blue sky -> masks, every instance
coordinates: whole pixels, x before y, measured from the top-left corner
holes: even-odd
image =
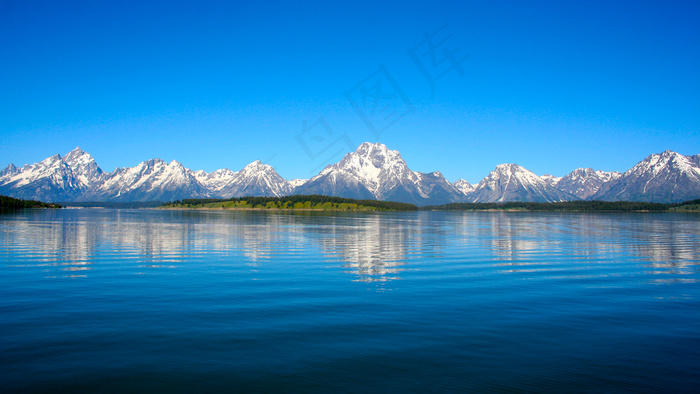
[[[624,171],[648,155],[669,149],[688,155],[700,153],[700,3],[695,1],[485,2],[360,2],[249,2],[129,1],[69,2],[0,0],[0,165],[34,163],[56,153],[65,154],[78,145],[93,155],[103,170],[135,165],[150,158],[175,159],[194,170],[239,169],[257,159],[273,165],[285,179],[310,177],[364,141],[379,142],[399,151],[414,171],[440,171],[452,182],[462,177],[475,184],[499,163],[515,162],[539,174],[563,175],[578,167]]]

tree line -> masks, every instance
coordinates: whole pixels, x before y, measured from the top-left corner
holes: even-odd
[[[269,209],[314,209],[337,210],[379,210],[402,211],[414,211],[418,209],[416,205],[405,203],[374,200],[359,200],[339,197],[318,195],[293,195],[281,197],[244,197],[224,199],[183,199],[165,203],[162,207],[184,207],[195,208],[199,207],[214,208],[246,208]]]
[[[674,210],[679,207],[696,205],[700,204],[700,199],[679,203],[673,203],[669,204],[665,203],[618,201],[574,201],[545,203],[529,202],[482,203],[454,203],[436,206],[427,206],[420,208],[424,210],[457,211],[496,210],[552,211],[591,212],[625,212],[642,211],[661,212],[670,210]]]
[[[45,203],[40,201],[30,200],[24,200],[11,197],[5,196],[0,195],[0,210],[13,210],[29,208],[61,208],[61,205],[53,203]]]

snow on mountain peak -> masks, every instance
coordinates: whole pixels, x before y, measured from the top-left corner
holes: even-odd
[[[263,163],[259,160],[255,160],[249,164],[244,167],[243,170],[247,170],[248,171],[252,170],[261,171],[268,171],[272,169],[273,169],[273,167],[269,165]]]
[[[66,157],[73,155],[74,156],[79,156],[86,153],[79,147],[81,146],[78,146],[75,148],[66,155]]]
[[[60,154],[55,154],[45,159],[38,164],[47,165],[51,165],[58,162],[62,160],[62,158]]]
[[[649,173],[655,176],[665,171],[669,166],[681,171],[693,172],[692,168],[697,167],[690,157],[687,157],[671,150],[665,150],[664,152],[657,154],[652,154],[627,171],[622,175],[629,176],[636,174]]]
[[[463,179],[459,179],[453,183],[453,186],[459,191],[466,195],[474,191],[475,187],[475,186],[471,184],[467,181]]]
[[[320,173],[295,189],[295,193],[306,194],[321,194],[339,196],[345,196],[362,199],[371,198],[382,200],[402,201],[420,204],[424,204],[431,199],[433,203],[442,203],[459,201],[463,200],[464,195],[447,182],[439,172],[428,174],[421,173],[410,170],[398,151],[388,149],[384,144],[364,142],[355,151],[347,154],[337,163],[328,166]]]
[[[700,195],[700,168],[693,157],[679,154],[670,150],[650,155],[616,179],[603,185],[593,198],[612,201],[620,200],[633,201],[666,202],[679,202],[696,198]]]
[[[593,199],[674,202],[700,197],[700,155],[684,156],[670,150],[651,155],[623,174],[580,168],[561,178],[548,175],[540,177],[519,165],[511,163],[500,164],[476,186],[462,179],[450,184],[439,171],[424,174],[410,170],[398,151],[389,149],[385,144],[365,142],[311,179],[286,181],[269,165],[256,160],[236,172],[226,169],[211,172],[190,170],[174,159],[168,163],[160,159],[147,160],[133,167],[117,168],[111,173],[103,173],[91,155],[77,147],[63,157],[57,154],[38,162],[18,168],[11,164],[0,172],[0,193],[16,197],[49,201],[110,201],[146,201],[188,198],[221,198],[251,196],[280,196],[292,193],[333,195],[342,197],[410,202],[419,205],[467,201],[477,202],[534,201],[562,201],[574,199]]]
[[[556,187],[561,190],[574,195],[579,198],[584,200],[593,196],[600,188],[604,184],[621,176],[620,172],[608,172],[597,170],[590,168],[578,168],[563,177],[557,182]]]
[[[292,186],[296,188],[304,184],[309,180],[307,179],[293,179],[289,181]]]
[[[549,174],[545,174],[540,177],[541,178],[550,186],[554,187],[562,178],[563,177],[557,177]]]
[[[576,197],[561,191],[550,185],[543,179],[532,172],[519,165],[510,163],[499,164],[486,178],[484,178],[468,196],[469,201],[474,202],[498,202],[517,201],[550,202],[570,200]]]
[[[90,154],[83,151],[80,147],[77,147],[66,155],[63,160],[68,165],[82,188],[89,188],[94,183],[100,180],[104,172],[99,167],[94,159]]]
[[[503,179],[509,179],[513,177],[518,177],[519,180],[526,183],[535,184],[547,184],[541,178],[532,172],[517,164],[511,163],[506,163],[497,165],[496,169],[489,174],[487,178],[492,180]]]
[[[0,171],[0,177],[2,177],[15,174],[19,171],[17,167],[12,163],[10,163],[6,168]]]
[[[362,155],[366,155],[372,152],[387,152],[391,150],[387,146],[381,143],[376,143],[364,142],[357,148],[355,152]],[[398,151],[393,151],[396,152]]]
[[[257,195],[266,196],[281,196],[289,194],[293,188],[292,184],[285,180],[276,172],[272,166],[263,163],[259,160],[255,160],[236,173],[231,173],[231,178],[219,190],[219,194],[225,198]]]
[[[336,172],[344,174],[363,186],[379,199],[384,198],[384,191],[395,186],[399,179],[407,176],[411,177],[411,172],[398,151],[388,149],[386,146],[380,143],[373,143],[365,142],[359,146],[355,152],[348,153],[340,162],[326,168],[317,177]]]

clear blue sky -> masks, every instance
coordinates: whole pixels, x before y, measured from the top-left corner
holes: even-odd
[[[441,171],[452,182],[462,177],[475,184],[499,163],[516,162],[539,174],[563,175],[578,167],[624,171],[648,155],[670,149],[688,155],[700,153],[700,1],[634,1],[540,2],[510,1],[340,2],[38,1],[0,0],[0,165],[32,163],[79,146],[94,156],[103,170],[135,165],[150,158],[176,159],[190,169],[210,171],[225,167],[236,171],[257,158],[272,165],[287,179],[309,177],[364,141],[381,142],[400,152],[414,171]]]

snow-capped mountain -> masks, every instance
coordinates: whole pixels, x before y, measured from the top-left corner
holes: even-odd
[[[153,159],[140,163],[134,167],[118,168],[110,173],[103,172],[90,154],[83,151],[78,147],[63,157],[55,155],[37,163],[19,168],[11,164],[0,172],[0,194],[26,199],[69,202],[74,201],[168,201],[189,198],[221,198],[238,197],[246,195],[265,196],[278,196],[289,194],[293,188],[292,184],[283,179],[272,167],[256,161],[237,172],[225,168],[209,173],[187,169],[180,163],[174,160],[168,163],[160,159]]]
[[[596,200],[615,201],[621,200],[628,201],[667,202],[680,202],[700,198],[700,155],[686,156],[667,150],[660,154],[652,154],[627,171],[618,178],[602,185],[596,194],[591,198]]]
[[[541,176],[541,177],[549,186],[556,187],[556,184],[563,178],[561,177],[557,177],[552,175],[546,174],[544,175]]]
[[[428,174],[416,172],[410,170],[398,151],[388,149],[385,145],[378,143],[362,143],[356,151],[346,154],[340,162],[328,166],[317,175],[293,190],[295,194],[318,194],[361,199],[372,199],[407,202],[419,205],[440,204],[464,200],[463,194],[456,189],[438,172]]]
[[[16,174],[19,170],[14,164],[10,163],[5,169],[1,170],[0,171],[0,179],[9,176]]]
[[[78,147],[63,158],[58,154],[50,157],[38,163],[25,165],[19,168],[11,164],[0,173],[0,194],[8,195],[18,198],[47,201],[71,201],[78,198],[100,178],[102,173],[92,157],[84,152]]]
[[[555,188],[547,184],[545,180],[528,170],[516,164],[501,164],[477,185],[474,191],[467,196],[468,202],[504,202],[515,201],[538,202],[553,202],[575,200],[576,197]]]
[[[597,171],[590,168],[578,168],[560,179],[554,186],[560,190],[574,195],[580,199],[586,200],[595,194],[603,184],[619,178],[622,174],[618,172],[613,172]]]
[[[237,172],[226,169],[217,170],[210,173],[189,170],[175,160],[169,163],[159,159],[152,159],[130,168],[118,169],[114,172],[105,176],[104,182],[93,192],[82,198],[82,200],[137,201],[169,201],[190,198],[225,198],[247,196],[281,196],[291,193],[292,185],[282,178],[271,166],[255,161]]]
[[[228,169],[220,169],[208,173],[202,170],[197,171],[193,173],[198,182],[213,194],[220,194],[221,190],[234,179],[237,173]]]
[[[467,195],[473,192],[475,188],[475,186],[471,184],[467,181],[463,179],[459,179],[452,184],[454,188],[466,195]]]
[[[167,201],[188,198],[200,198],[209,196],[208,190],[200,184],[192,171],[186,168],[180,163],[174,160],[168,163],[160,159],[152,159],[129,168],[118,168],[113,172],[105,175],[103,182],[79,199],[86,201]]]
[[[257,160],[248,165],[234,175],[229,182],[220,189],[216,194],[222,198],[249,196],[273,196],[278,197],[290,194],[293,188],[292,184],[284,179],[275,171],[273,167]]]
[[[103,175],[103,172],[97,164],[93,157],[89,154],[85,152],[79,147],[78,147],[67,154],[64,158],[65,163],[70,167],[73,174],[81,188],[86,189],[90,188],[94,184],[100,181]]]
[[[429,173],[414,172],[418,177],[418,182],[416,185],[418,193],[425,199],[416,199],[414,203],[418,205],[435,204],[443,204],[455,202],[461,202],[465,201],[465,197],[462,192],[457,189],[445,179],[441,172],[437,171]],[[394,201],[405,201],[400,199],[394,199]],[[395,192],[394,196],[399,196]],[[406,202],[410,202],[407,198]]]
[[[295,188],[298,187],[304,184],[309,180],[307,179],[293,179],[288,182]]]
[[[678,202],[700,198],[700,155],[686,156],[670,151],[651,155],[623,174],[580,168],[561,178],[548,175],[540,177],[516,164],[501,164],[476,186],[462,179],[450,184],[440,172],[424,173],[411,171],[399,152],[378,143],[364,143],[354,152],[348,153],[340,162],[328,166],[310,180],[284,180],[271,166],[255,161],[239,171],[220,169],[210,173],[190,170],[175,160],[168,162],[158,159],[145,161],[133,167],[119,168],[110,173],[103,172],[92,157],[78,147],[63,157],[57,154],[40,162],[19,167],[10,164],[0,172],[0,194],[20,198],[53,202],[88,201],[165,201],[189,198],[223,198],[249,196],[280,196],[292,194],[319,194],[361,199],[374,199],[406,202],[420,205],[443,204],[453,202],[497,202],[520,201],[547,202],[586,199],[668,202]]]
[[[217,198],[225,198],[247,196],[281,196],[290,194],[294,186],[292,183],[285,180],[269,165],[265,165],[259,161],[255,161],[237,172],[226,169],[217,170],[207,174],[205,171],[198,171],[194,173],[198,181],[208,190],[211,195]]]

